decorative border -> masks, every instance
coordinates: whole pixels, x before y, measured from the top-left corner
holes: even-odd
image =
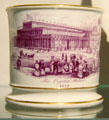
[[[103,98],[101,97],[97,99],[88,101],[74,102],[42,102],[28,101],[17,100],[7,97],[6,96],[6,101],[10,101],[22,103],[26,103],[37,104],[78,104],[91,103],[103,100]]]
[[[19,8],[24,7],[29,7],[27,8],[34,7],[39,7],[43,8],[46,7],[44,8],[51,7],[64,8],[79,9],[88,10],[92,10],[100,12],[103,12],[103,9],[98,7],[93,7],[81,5],[65,4],[26,4],[22,5],[17,5],[11,6],[6,8],[6,12],[7,11],[11,8],[16,8],[21,7]],[[73,7],[74,8],[72,8],[72,7]]]
[[[83,89],[87,89],[96,88],[100,85],[93,86],[85,87],[71,88],[49,88],[35,87],[30,87],[26,86],[28,87],[24,86],[21,86],[9,84],[11,87],[16,88],[30,89],[39,89],[43,90],[41,89],[52,90],[70,90],[77,89],[75,90]]]

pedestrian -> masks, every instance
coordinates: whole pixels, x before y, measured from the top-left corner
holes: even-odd
[[[72,58],[72,65],[73,63],[72,69],[72,73],[74,77],[76,74],[76,63],[77,65],[76,55],[73,55]]]
[[[35,68],[34,75],[38,77],[40,76],[39,63],[37,59],[34,66]]]
[[[53,73],[54,66],[54,62],[55,60],[54,56],[51,56],[50,65],[50,73]]]
[[[20,70],[21,66],[21,57],[18,56],[17,63],[17,69]]]
[[[58,74],[58,65],[59,61],[57,59],[54,61],[53,68],[53,72],[54,74]]]
[[[45,75],[45,71],[44,60],[40,60],[39,63],[39,65],[40,75]]]
[[[79,65],[78,66],[78,76],[79,78],[83,78],[83,63],[82,56],[80,56],[80,58],[78,60]]]
[[[88,64],[86,60],[84,60],[83,63],[83,71],[82,69],[83,73],[83,78],[87,76],[88,74]]]

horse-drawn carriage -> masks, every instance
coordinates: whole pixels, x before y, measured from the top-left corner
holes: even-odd
[[[17,69],[20,69],[22,67],[26,67],[33,68],[35,63],[34,56],[34,54],[30,55],[25,54],[25,55],[20,56],[22,55],[18,56],[17,63]]]

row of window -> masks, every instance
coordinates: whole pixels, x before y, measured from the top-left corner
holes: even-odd
[[[42,30],[28,30],[30,31],[24,30],[18,30],[17,33],[18,36],[28,35],[32,35],[30,34],[34,35],[38,35],[42,34]]]
[[[45,39],[37,40],[39,39],[33,40],[27,40],[29,39],[25,40],[18,40],[17,38],[16,45],[19,47],[38,47],[47,48],[51,48],[51,39]]]
[[[45,48],[49,48],[53,47],[54,48],[58,46],[60,47],[64,46],[62,47],[67,47],[67,49],[74,48],[85,48],[90,47],[90,45],[89,41],[77,41],[79,40],[75,41],[71,41],[65,40],[67,41],[63,43],[63,41],[58,41],[60,40],[53,42],[52,40],[52,43],[50,37],[49,39],[45,38],[46,39],[42,38],[44,39],[32,39],[34,40],[26,39],[17,39],[16,44],[16,46],[21,47],[38,47]],[[59,42],[61,42],[60,44],[59,46]]]

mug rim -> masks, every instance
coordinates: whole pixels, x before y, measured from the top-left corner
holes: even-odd
[[[94,7],[81,5],[66,4],[23,4],[21,5],[16,5],[10,6],[6,8],[6,11],[8,11],[12,9],[31,9],[38,8],[36,9],[41,8],[45,9],[49,8],[53,8],[64,9],[64,8],[66,9],[70,9],[85,10],[89,10],[90,11],[101,12],[102,14],[103,10],[103,9],[98,7]]]

